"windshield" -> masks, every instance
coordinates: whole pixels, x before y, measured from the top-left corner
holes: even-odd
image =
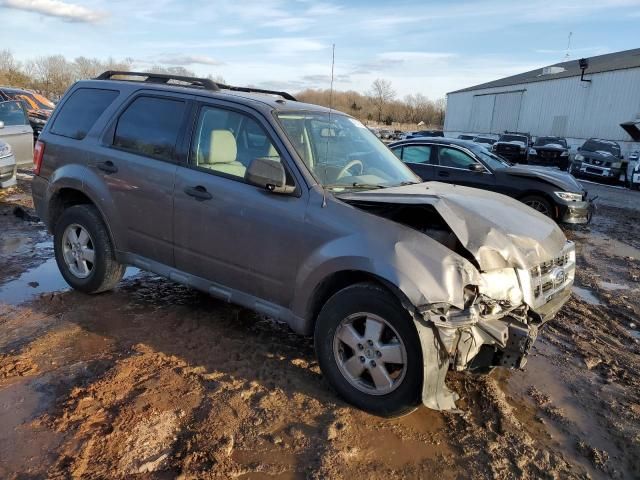
[[[520,142],[526,144],[527,142],[527,137],[518,135],[501,135],[499,141],[504,142],[514,142],[512,141]]]
[[[485,147],[478,145],[471,147],[471,148],[475,154],[479,156],[482,160],[485,163],[492,169],[496,169],[508,167],[512,165],[511,163],[487,150]]]
[[[567,146],[566,140],[564,138],[556,137],[538,137],[535,142],[533,146],[540,146],[551,145],[556,144],[566,148]]]
[[[384,144],[359,121],[338,113],[294,112],[290,113],[282,112],[277,115],[287,135],[302,160],[322,185],[337,190],[344,190],[362,188],[379,188],[420,182],[419,178],[394,155]]]
[[[615,143],[610,141],[602,140],[590,139],[585,142],[581,148],[583,150],[594,152],[600,151],[607,152],[616,156],[620,156],[620,147]]]

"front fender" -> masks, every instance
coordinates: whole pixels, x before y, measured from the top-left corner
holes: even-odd
[[[298,273],[292,309],[297,316],[304,318],[308,315],[308,307],[318,286],[333,274],[345,271],[354,271],[368,273],[381,279],[398,289],[415,306],[443,302],[460,308],[464,306],[464,285],[481,283],[480,274],[470,262],[426,235],[408,230],[402,230],[394,240],[375,238],[358,234],[339,238],[323,245],[314,251],[304,262]]]

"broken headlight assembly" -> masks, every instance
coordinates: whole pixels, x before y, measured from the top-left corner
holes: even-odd
[[[572,201],[576,202],[582,200],[582,194],[580,193],[567,192],[563,191],[558,191],[560,192],[554,192],[555,195],[561,199],[565,201]]]
[[[2,158],[7,157],[12,155],[12,149],[10,145],[5,143],[6,144],[0,144],[0,158]]]

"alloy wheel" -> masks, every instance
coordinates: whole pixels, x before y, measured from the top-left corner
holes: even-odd
[[[395,390],[402,382],[405,376],[407,368],[407,353],[403,340],[389,322],[379,316],[369,313],[360,312],[350,315],[341,322],[335,332],[333,344],[334,356],[340,371],[346,380],[355,388],[370,395],[385,395]]]

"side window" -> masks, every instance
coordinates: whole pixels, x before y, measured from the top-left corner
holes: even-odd
[[[80,140],[84,138],[100,116],[119,94],[117,90],[110,90],[81,88],[74,91],[71,95],[64,103],[61,110],[57,115],[54,123],[51,129],[51,133]]]
[[[402,158],[403,162],[407,163],[430,164],[431,148],[430,146],[426,146],[407,146],[403,147]]]
[[[235,177],[244,179],[245,172],[250,163],[256,158],[269,158],[280,162],[280,156],[262,126],[254,119],[244,114],[215,107],[203,106],[200,112],[191,150],[191,162],[196,166]]]
[[[0,119],[4,124],[6,126],[23,126],[29,124],[28,116],[27,115],[22,104],[18,101],[6,101],[4,102],[0,102]]]
[[[443,167],[451,167],[465,169],[469,169],[470,165],[477,163],[475,160],[466,154],[459,150],[447,147],[439,147],[439,164]]]
[[[142,96],[133,101],[121,115],[116,126],[113,145],[119,148],[138,154],[162,160],[172,161],[179,130],[182,123],[185,106],[183,101],[165,98],[150,97]]]

